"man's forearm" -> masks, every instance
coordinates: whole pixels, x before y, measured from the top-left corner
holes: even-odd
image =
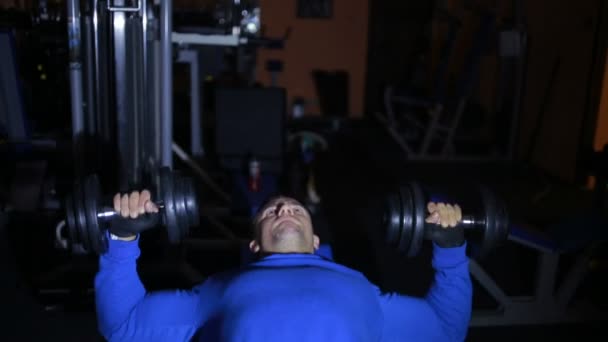
[[[460,247],[448,248],[442,248],[436,245],[433,246],[433,267],[435,270],[435,275],[434,282],[426,297],[426,299],[438,316],[447,335],[457,341],[463,341],[466,337],[472,309],[472,284],[469,271],[469,262],[466,253],[466,244]]]
[[[99,263],[99,270],[95,278],[95,296],[97,316],[100,332],[107,338],[124,328],[129,319],[131,313],[136,306],[144,297],[146,292],[137,272],[136,262],[140,254],[138,239],[131,241],[113,240],[109,241],[109,248],[107,253],[100,256]]]

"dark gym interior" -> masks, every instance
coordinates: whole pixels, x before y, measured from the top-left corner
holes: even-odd
[[[97,326],[94,282],[108,224],[101,211],[111,208],[112,195],[146,188],[164,204],[162,222],[141,233],[138,272],[147,291],[191,288],[213,274],[248,263],[252,217],[269,196],[281,194],[295,198],[307,208],[322,246],[332,260],[358,271],[383,290],[423,297],[433,282],[432,245],[424,230],[425,202],[439,198],[462,205],[462,214],[472,218],[466,237],[473,289],[472,314],[465,341],[607,341],[608,314],[608,117],[608,1],[423,0],[1,0],[0,15],[0,341],[105,341]]]

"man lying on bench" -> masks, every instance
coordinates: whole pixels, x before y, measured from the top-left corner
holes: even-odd
[[[433,284],[425,297],[420,298],[392,293],[384,293],[358,272],[314,254],[320,242],[313,230],[310,215],[302,204],[289,197],[274,197],[264,205],[254,219],[254,237],[249,247],[257,256],[256,260],[238,269],[214,275],[190,290],[171,290],[147,292],[138,276],[136,262],[140,254],[138,245],[139,235],[130,236],[117,227],[112,227],[108,252],[100,256],[100,267],[95,279],[96,308],[100,333],[110,341],[256,341],[462,341],[466,338],[472,307],[472,289],[463,230],[456,225],[462,217],[459,206],[430,203],[427,221],[436,224],[433,233],[433,266],[436,272]],[[115,209],[125,216],[134,218],[141,214],[158,211],[148,191],[115,197]]]

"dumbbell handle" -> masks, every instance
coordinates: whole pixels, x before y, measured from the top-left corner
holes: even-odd
[[[479,220],[474,217],[476,216],[470,215],[463,215],[460,224],[465,229],[474,229],[483,227],[485,224],[485,220]]]
[[[163,211],[148,213],[142,215],[138,215],[136,218],[124,217],[111,208],[103,207],[101,212],[96,213],[98,218],[110,223],[111,231],[113,233],[120,236],[134,235],[148,229],[157,226],[160,222],[164,222],[164,215]]]
[[[485,225],[485,220],[479,220],[475,219],[475,216],[471,215],[463,215],[461,220],[458,226],[462,226],[463,229],[468,230],[483,228],[483,225]]]
[[[114,208],[107,207],[103,207],[97,214],[98,219],[99,218],[110,218],[115,216],[119,214],[114,210]],[[155,203],[160,210],[164,209],[164,204],[161,202],[157,202],[159,203]]]

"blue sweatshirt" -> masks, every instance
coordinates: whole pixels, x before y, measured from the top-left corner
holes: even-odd
[[[147,292],[139,278],[136,268],[136,261],[140,254],[138,240],[131,242],[111,240],[108,252],[100,257],[100,268],[95,280],[95,296],[99,330],[110,341],[258,341],[262,342],[285,341],[463,341],[466,336],[472,308],[472,288],[465,251],[466,246],[445,249],[434,245],[432,264],[436,272],[433,283],[427,295],[421,298],[392,293],[384,293],[358,272],[314,254],[277,254],[268,256],[237,269],[212,276],[190,290],[170,290]]]

